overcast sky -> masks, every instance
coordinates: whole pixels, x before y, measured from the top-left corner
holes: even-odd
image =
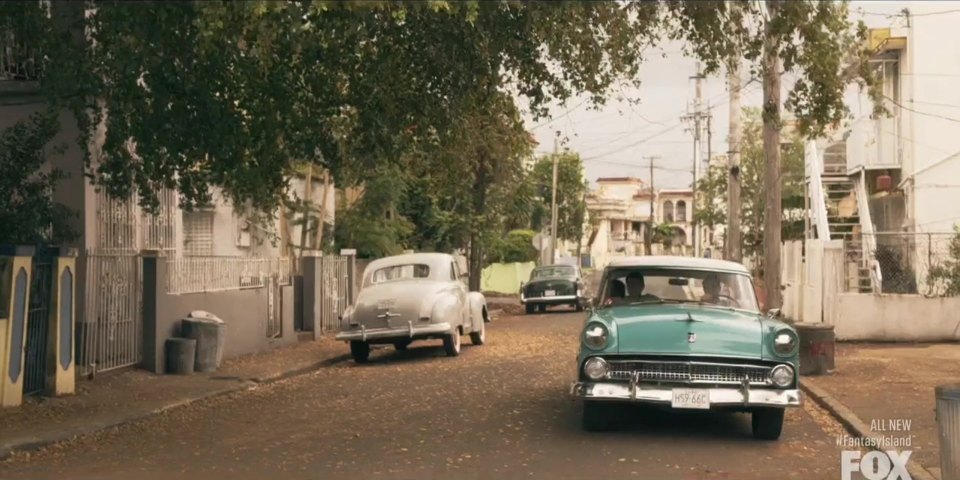
[[[692,134],[681,117],[690,110],[695,94],[695,81],[689,78],[696,73],[696,60],[682,56],[680,42],[648,50],[641,71],[642,84],[639,89],[630,88],[616,89],[606,105],[599,110],[591,110],[583,98],[573,98],[564,105],[556,105],[551,110],[551,118],[537,122],[526,117],[528,128],[539,140],[538,153],[547,153],[552,150],[556,134],[568,139],[565,146],[579,153],[584,160],[587,178],[592,184],[598,177],[615,176],[631,176],[649,180],[649,161],[645,157],[656,156],[654,175],[655,186],[662,188],[690,187],[692,180],[693,150]],[[712,108],[712,154],[724,154],[727,149],[726,138],[729,118],[728,97],[725,78],[714,77],[703,80],[703,105]],[[855,20],[863,19],[869,27],[883,27],[891,25],[891,15],[919,2],[899,1],[851,1],[851,11]],[[760,80],[747,84],[749,73],[743,69],[742,105],[759,107],[762,99]],[[942,9],[960,8],[960,1],[936,1]],[[782,82],[785,89],[793,86],[793,76],[787,73]],[[624,99],[631,98],[640,103],[632,104]]]

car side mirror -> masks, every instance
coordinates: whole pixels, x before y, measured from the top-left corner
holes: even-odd
[[[781,318],[782,314],[782,313],[781,309],[777,308],[773,308],[773,309],[768,310],[767,315],[772,318]]]

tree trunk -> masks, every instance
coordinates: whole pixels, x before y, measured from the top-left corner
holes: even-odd
[[[765,159],[764,178],[764,194],[765,198],[763,239],[764,253],[764,282],[766,297],[766,309],[780,308],[782,304],[780,252],[781,248],[781,196],[780,173],[781,158],[780,139],[780,105],[781,87],[780,82],[779,39],[771,27],[771,23],[777,16],[780,4],[780,0],[770,0],[766,2],[770,20],[766,22],[763,50],[763,142]]]
[[[481,276],[483,264],[482,260],[483,252],[481,236],[482,226],[478,224],[478,219],[482,218],[486,205],[486,196],[490,181],[489,168],[489,154],[482,148],[478,155],[478,162],[474,185],[470,227],[471,231],[470,239],[469,278],[468,286],[470,291],[481,291]]]
[[[726,232],[726,258],[731,261],[742,262],[741,217],[740,154],[741,132],[740,121],[741,117],[740,94],[741,88],[739,64],[740,60],[739,55],[729,62],[728,71],[728,83],[730,92],[729,106],[730,110],[729,114],[728,191],[727,227]],[[737,8],[735,2],[731,8]]]

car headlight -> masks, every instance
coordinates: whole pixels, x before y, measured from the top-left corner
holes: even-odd
[[[609,365],[602,357],[590,357],[584,364],[583,370],[585,375],[592,380],[599,380],[607,377],[609,370]]]
[[[591,323],[586,328],[584,332],[584,342],[589,348],[596,349],[601,349],[607,344],[608,336],[608,330],[602,323]]]
[[[798,344],[798,340],[796,335],[793,331],[786,329],[782,329],[774,336],[774,351],[779,355],[786,356],[790,355],[795,351]]]
[[[782,364],[774,367],[770,372],[769,378],[773,385],[783,388],[790,386],[794,379],[794,372],[792,367],[788,365]]]

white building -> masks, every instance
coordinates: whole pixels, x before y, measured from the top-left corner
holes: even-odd
[[[595,226],[585,242],[595,268],[601,268],[608,263],[610,257],[621,256],[644,255],[646,230],[651,219],[654,225],[669,225],[674,233],[670,238],[652,245],[652,254],[666,254],[689,255],[693,250],[693,226],[692,219],[693,191],[689,189],[659,189],[652,192],[641,179],[629,177],[609,177],[597,179],[597,189],[587,195],[587,211]],[[703,247],[714,250],[711,233],[706,230],[700,234]]]
[[[872,64],[881,81],[885,107],[890,116],[874,116],[872,103],[866,93],[857,91],[848,96],[853,118],[842,138],[820,139],[815,150],[808,143],[807,166],[811,213],[808,238],[841,239],[846,243],[849,288],[861,291],[908,293],[923,291],[928,269],[946,249],[953,226],[960,221],[960,90],[955,87],[960,74],[960,31],[956,27],[958,15],[931,14],[943,11],[943,6],[937,2],[908,2],[906,12],[883,21],[890,25],[870,30],[869,47],[874,52]]]

